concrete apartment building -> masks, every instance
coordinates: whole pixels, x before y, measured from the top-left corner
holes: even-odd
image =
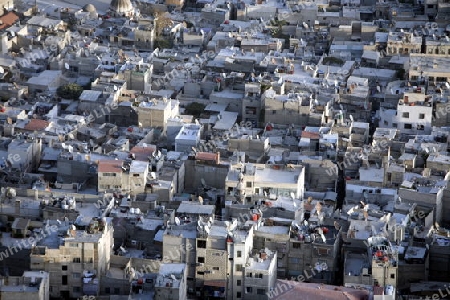
[[[265,122],[288,125],[292,124],[297,125],[304,125],[308,124],[310,111],[310,102],[309,95],[293,94],[277,95],[274,90],[268,89],[263,95],[264,110]]]
[[[407,55],[410,53],[421,53],[422,41],[422,36],[417,36],[413,33],[405,32],[389,32],[388,38],[387,49],[387,55],[396,55],[398,54],[403,55]]]
[[[149,173],[149,162],[133,160],[130,165],[129,172],[129,179],[130,193],[135,194],[133,195],[141,194],[145,192]]]
[[[227,176],[225,180],[226,200],[244,204],[250,204],[262,198],[266,198],[275,200],[280,196],[289,196],[292,194],[297,198],[302,199],[304,193],[305,171],[303,166],[299,165],[288,165],[264,164],[236,163],[231,165]]]
[[[390,244],[385,238],[376,237],[368,238],[369,246],[369,254],[373,260],[371,261],[372,267],[372,273],[373,285],[378,286],[384,287],[389,286],[397,287],[398,277],[399,276],[398,269],[398,253]]]
[[[50,298],[49,291],[49,273],[42,271],[27,271],[21,276],[10,276],[0,279],[0,298],[3,300],[27,300],[31,299],[36,300],[46,300]]]
[[[260,227],[254,231],[253,243],[255,249],[260,249],[265,248],[277,251],[278,255],[276,266],[276,272],[277,278],[288,278],[287,272],[289,268],[288,257],[289,248],[288,248],[290,237],[290,230],[288,226],[270,226],[270,222],[266,222],[265,226]],[[267,221],[268,219],[267,215],[264,211],[264,217]]]
[[[102,160],[98,162],[98,192],[101,193],[106,191],[117,190],[129,190],[129,174],[125,173],[124,161],[120,160]]]
[[[397,128],[400,133],[409,134],[430,134],[432,127],[433,101],[432,96],[427,96],[418,89],[412,93],[405,93],[402,99],[398,101],[397,110],[381,109],[380,114],[380,126],[386,128]]]
[[[51,284],[49,288],[49,293],[51,297],[72,297],[76,298],[85,295],[90,295],[94,296],[98,295],[100,288],[99,284],[101,277],[105,275],[109,267],[111,252],[113,245],[113,233],[114,229],[110,219],[99,219],[95,218],[90,220],[82,220],[67,227],[67,231],[64,231],[66,237],[60,238],[58,232],[52,233],[55,235],[41,241],[37,247],[33,248],[30,257],[30,268],[34,271],[44,271],[49,273],[49,279]]]
[[[325,217],[321,211],[315,217],[308,219],[309,225],[301,225],[295,224],[291,230],[288,252],[288,263],[287,267],[288,275],[296,277],[302,275],[306,278],[306,281],[311,282],[333,283],[337,275],[336,273],[339,269],[340,249],[341,245],[340,230],[333,225],[333,220]],[[323,217],[326,220],[322,221]]]
[[[158,127],[162,129],[165,134],[167,127],[167,123],[168,119],[179,115],[179,104],[178,100],[163,98],[165,99],[151,99],[144,101],[139,104],[138,111],[138,121],[142,127]]]
[[[267,249],[263,249],[253,257],[250,257],[245,267],[244,278],[244,293],[242,298],[252,300],[262,299],[267,300],[271,298],[267,294],[274,288],[277,278],[277,252]],[[235,298],[239,299],[238,293]]]
[[[187,299],[187,283],[186,285],[187,277],[187,269],[185,264],[175,263],[167,263],[165,264],[161,264],[159,270],[158,275],[156,279],[155,286],[155,300],[171,299],[176,300],[182,300]]]
[[[40,139],[14,139],[8,146],[8,158],[10,158],[12,168],[19,169],[24,172],[32,172],[37,169],[41,154],[42,148],[42,143]]]
[[[223,221],[205,222],[201,221],[197,229],[197,239],[196,256],[197,260],[196,283],[196,292],[197,296],[211,297],[217,297],[217,299],[239,299],[244,298],[245,288],[245,272],[246,268],[251,266],[249,261],[253,247],[253,228],[252,224],[241,224],[235,219],[232,221]],[[259,288],[265,288],[264,283]]]
[[[450,70],[449,55],[415,54],[410,54],[409,61],[409,81],[415,81],[419,80],[423,81],[444,83],[450,81]]]
[[[196,148],[199,144],[202,131],[202,126],[198,124],[184,124],[175,138],[175,151],[180,152],[192,152],[192,147]]]

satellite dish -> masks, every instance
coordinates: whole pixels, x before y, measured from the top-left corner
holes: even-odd
[[[200,196],[198,198],[199,203],[202,204],[203,204],[203,198],[204,197]]]
[[[175,222],[178,227],[181,223],[180,219],[177,217],[175,217]]]
[[[0,73],[5,73],[4,68],[2,67],[0,67]]]
[[[320,234],[322,239],[323,243],[326,243],[326,238],[324,234],[322,233]]]
[[[205,232],[208,234],[210,233],[210,229],[208,227],[204,227]]]
[[[69,64],[67,63],[65,63],[65,69],[69,70],[70,68]]]
[[[172,274],[170,275],[171,279],[176,280],[177,280],[175,276]]]
[[[201,182],[203,186],[206,186],[206,183],[204,179],[202,178],[201,177]]]
[[[292,191],[290,194],[290,195],[292,199],[295,199],[295,195]]]

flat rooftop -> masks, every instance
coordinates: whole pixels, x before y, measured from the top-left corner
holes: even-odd
[[[181,214],[187,214],[208,215],[212,215],[214,214],[215,206],[213,205],[201,205],[200,203],[194,202],[182,202],[179,207],[176,211],[178,215]]]

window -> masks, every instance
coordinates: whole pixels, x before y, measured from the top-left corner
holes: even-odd
[[[406,123],[404,125],[404,129],[412,129],[412,124]]]
[[[116,173],[105,172],[104,171],[103,176],[108,177],[115,177],[116,175]]]
[[[390,278],[393,279],[395,279],[395,274],[390,274]]]
[[[264,289],[257,289],[257,294],[260,295],[265,295],[266,294],[266,290]]]
[[[237,292],[236,296],[239,300],[241,297],[241,292]]]
[[[421,124],[417,125],[417,130],[424,130],[424,125],[419,125]]]
[[[206,241],[204,240],[198,240],[197,243],[197,248],[206,248]]]
[[[110,294],[110,289],[111,288],[107,287],[105,289],[105,294]]]
[[[81,287],[73,287],[73,293],[80,293],[81,291]]]
[[[241,280],[237,280],[237,286],[241,286],[242,283]]]
[[[242,270],[242,264],[236,264],[235,268],[236,266],[236,271],[241,272]]]
[[[317,254],[320,255],[328,255],[328,249],[326,248],[317,248]]]
[[[397,128],[397,123],[392,123],[392,127],[395,128]]]
[[[246,293],[252,293],[253,291],[252,287],[246,287]]]
[[[273,109],[272,114],[276,114],[276,110],[274,110]]]
[[[425,119],[425,114],[421,113],[419,115],[419,119]]]
[[[247,181],[246,183],[246,187],[248,188],[252,188],[252,182],[251,181]]]
[[[261,278],[263,278],[263,274],[255,274],[255,278],[263,279]]]
[[[73,279],[77,279],[81,278],[81,273],[75,273],[77,272],[73,273],[72,274]]]
[[[67,271],[68,270],[68,266],[67,265],[63,265],[62,267],[62,271]]]
[[[133,174],[133,177],[139,177],[141,175],[139,174]]]
[[[388,123],[385,119],[383,123],[385,124],[383,125],[386,125],[387,127]]]
[[[240,258],[242,257],[242,251],[237,251],[237,257]]]
[[[293,257],[289,257],[289,263],[295,265],[293,264],[298,264],[300,263],[300,259],[298,258]]]
[[[203,271],[199,271],[198,270],[197,275],[199,275],[203,276],[204,274],[204,272]]]
[[[205,262],[205,258],[203,257],[198,257],[198,263],[204,263]]]
[[[63,275],[62,278],[62,285],[67,285],[68,283],[68,276],[67,275]]]
[[[251,278],[253,277],[253,274],[252,273],[248,273],[247,272],[246,277]]]
[[[218,267],[213,267],[212,269],[215,271],[219,271],[220,268]]]
[[[69,243],[69,247],[72,247],[77,248],[78,247],[78,243]]]
[[[116,288],[118,287],[114,288],[114,294],[118,295],[119,293],[120,295],[120,288]]]
[[[88,259],[87,262],[89,263],[93,263],[93,258],[92,257]]]
[[[79,257],[77,258],[73,258],[73,263],[81,263],[81,259]]]
[[[301,243],[295,242],[293,244],[293,248],[296,249],[300,249],[301,247]]]
[[[409,118],[409,112],[403,112],[402,115],[403,118]]]

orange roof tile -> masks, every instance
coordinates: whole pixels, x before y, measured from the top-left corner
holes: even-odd
[[[8,13],[0,17],[0,30],[4,29],[9,27],[19,20],[19,17],[13,12],[8,12]]]
[[[130,153],[134,154],[136,160],[143,161],[148,161],[148,157],[152,155],[152,153],[156,150],[156,146],[150,146],[146,147],[138,146],[134,146],[130,151]]]
[[[212,161],[216,161],[217,159],[217,153],[199,152],[197,154],[196,152],[195,159],[197,160]]]
[[[39,119],[32,119],[25,125],[24,130],[33,131],[38,131],[43,130],[48,127],[50,123],[47,121]]]
[[[123,162],[122,160],[103,160],[98,162],[98,172],[104,173],[102,172],[115,173],[121,173],[123,172],[122,168]]]
[[[304,131],[301,133],[301,137],[306,138],[314,139],[318,139],[320,138],[320,134],[319,133]]]

